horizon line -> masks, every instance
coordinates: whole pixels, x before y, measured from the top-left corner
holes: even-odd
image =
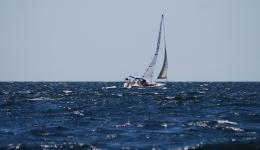
[[[124,82],[123,80],[117,81],[119,80],[98,80],[100,81],[96,80],[77,80],[79,81],[75,80],[0,80],[0,82]],[[260,79],[259,81],[253,80],[203,80],[205,81],[201,80],[185,80],[187,81],[181,80],[172,80],[170,81],[171,80],[165,82],[260,82]]]

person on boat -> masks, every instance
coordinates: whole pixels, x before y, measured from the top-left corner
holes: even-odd
[[[124,83],[125,81],[124,87],[126,88],[130,87],[132,83],[131,79],[127,78],[125,78],[125,79]]]
[[[125,82],[127,82],[131,79],[126,78],[125,77]]]
[[[142,78],[141,77],[140,82],[142,86],[147,86],[148,85],[146,80]]]

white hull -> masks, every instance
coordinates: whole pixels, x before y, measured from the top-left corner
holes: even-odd
[[[140,87],[158,87],[166,85],[163,83],[149,83],[145,86],[141,85],[137,83],[126,83],[128,82],[124,83],[124,88]]]

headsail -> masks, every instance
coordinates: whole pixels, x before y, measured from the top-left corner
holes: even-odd
[[[143,76],[143,78],[149,81],[150,82],[152,82],[154,69],[156,63],[159,50],[160,46],[161,35],[161,31],[163,19],[163,14],[162,17],[160,24],[159,34],[157,44],[156,51],[150,64],[146,70],[146,71]]]
[[[158,79],[167,79],[167,75],[168,65],[168,61],[166,47],[165,31],[165,29],[164,20],[162,20],[163,28],[163,34],[164,38],[163,36],[164,42],[164,47],[165,51],[164,55],[164,59],[162,68],[157,78]]]
[[[167,55],[166,46],[165,49],[164,60],[162,68],[159,74],[157,79],[167,79],[168,62]]]

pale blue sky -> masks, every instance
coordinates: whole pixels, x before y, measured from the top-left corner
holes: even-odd
[[[170,81],[260,81],[260,0],[254,0],[128,0],[11,0],[0,0],[0,81],[84,81],[121,81],[128,75],[142,76],[153,55],[156,45],[161,14],[165,13],[166,36],[168,51],[169,66],[168,77]],[[156,74],[162,65],[161,55],[158,61]]]

